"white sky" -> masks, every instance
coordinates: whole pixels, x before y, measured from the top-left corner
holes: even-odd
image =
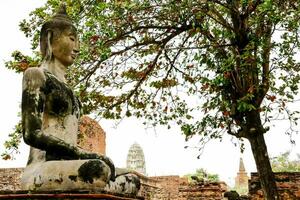
[[[146,168],[148,175],[182,175],[193,172],[198,168],[205,168],[208,172],[220,174],[221,179],[232,185],[238,169],[238,165],[240,156],[244,158],[245,167],[248,172],[252,172],[256,171],[254,162],[249,145],[246,142],[246,151],[241,155],[238,147],[234,146],[229,136],[224,138],[222,142],[212,141],[207,145],[201,158],[197,160],[198,150],[195,148],[184,149],[185,145],[193,146],[197,146],[197,137],[186,143],[180,132],[180,128],[175,126],[169,130],[161,126],[155,130],[151,129],[145,129],[141,122],[133,119],[125,119],[115,128],[113,122],[105,120],[99,122],[107,134],[107,154],[114,162],[117,167],[125,167],[127,154],[129,148],[134,142],[138,142],[142,147],[144,151],[146,162]],[[19,30],[18,25],[21,20],[27,17],[30,11],[43,4],[44,0],[0,0],[0,23],[1,27],[0,38],[0,90],[1,94],[0,103],[0,155],[4,150],[3,142],[7,139],[8,135],[13,129],[18,120],[17,114],[20,110],[19,107],[21,99],[21,80],[22,76],[8,70],[4,66],[4,61],[9,60],[11,53],[15,50],[20,50],[26,54],[31,54],[30,42]],[[283,134],[288,126],[288,122],[277,122],[266,135],[266,140],[270,156],[275,156],[282,152],[289,150],[294,154],[300,153],[300,145],[292,146],[289,142],[289,138]],[[5,161],[0,159],[0,167],[25,167],[29,149],[27,145],[21,144],[21,154],[17,155],[16,160],[12,161]],[[300,140],[300,135],[298,134],[294,138],[299,144]],[[295,107],[300,109],[300,104]]]

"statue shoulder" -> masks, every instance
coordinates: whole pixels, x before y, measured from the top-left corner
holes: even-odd
[[[38,67],[31,67],[33,68],[29,68],[24,72],[23,79],[23,83],[22,85],[24,91],[26,89],[34,91],[38,89],[44,85],[46,81],[46,77],[44,72],[43,69],[42,69]]]

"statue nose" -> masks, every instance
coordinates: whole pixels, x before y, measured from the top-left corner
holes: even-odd
[[[79,41],[77,40],[74,47],[73,52],[77,54],[79,53]]]
[[[72,58],[74,59],[78,56],[79,52],[80,51],[76,48],[74,48],[71,54],[72,54]]]

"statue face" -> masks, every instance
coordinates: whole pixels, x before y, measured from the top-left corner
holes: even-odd
[[[77,55],[79,47],[79,44],[77,36],[75,32],[70,29],[66,29],[60,34],[53,38],[52,45],[51,43],[52,49],[53,57],[57,59],[59,61],[65,66],[69,66],[69,65],[73,64],[74,61]]]

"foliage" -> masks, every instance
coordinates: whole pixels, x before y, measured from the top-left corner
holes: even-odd
[[[18,147],[21,141],[22,137],[22,131],[21,120],[15,127],[13,132],[9,134],[10,140],[4,142],[5,151],[1,154],[2,159],[6,160],[13,159],[15,154],[18,153],[19,153]]]
[[[12,56],[13,60],[11,61],[6,62],[5,64],[7,67],[7,68],[15,71],[18,73],[25,71],[28,68],[37,66],[41,61],[41,58],[37,52],[35,55],[35,57],[26,56],[24,55],[19,51],[14,51],[11,56]]]
[[[197,182],[202,181],[215,182],[219,181],[219,176],[218,174],[214,174],[208,173],[205,169],[201,168],[197,169],[196,168],[196,172],[191,174],[187,174],[183,176],[186,177],[187,177],[189,182],[195,182],[195,181]]]
[[[248,118],[250,113],[262,116],[263,124],[268,124],[272,118],[271,114],[277,111],[284,117],[288,116],[293,123],[297,120],[297,113],[288,111],[287,106],[293,99],[298,90],[299,74],[299,64],[295,57],[299,44],[298,38],[299,12],[297,1],[290,0],[283,3],[275,0],[259,1],[210,1],[170,0],[157,2],[152,0],[136,1],[131,0],[103,2],[90,0],[91,1],[66,1],[69,14],[77,25],[81,41],[81,52],[76,64],[70,69],[69,80],[76,90],[81,99],[85,113],[94,112],[100,116],[112,119],[120,119],[125,116],[145,117],[145,121],[154,125],[168,125],[174,121],[180,126],[187,139],[196,134],[211,138],[221,138],[224,131],[239,138],[248,136],[250,122]],[[59,0],[48,0],[45,6],[37,9],[31,13],[30,18],[19,23],[21,30],[32,39],[33,50],[37,48],[39,28],[59,5]],[[32,63],[33,58],[25,57],[19,60],[14,54],[14,61],[7,62],[7,67],[20,71],[24,70],[22,63]],[[262,132],[268,131],[267,126],[257,126]],[[275,32],[278,39],[271,40]],[[199,117],[200,111],[204,116]]]
[[[290,157],[290,152],[285,152],[276,157],[271,158],[271,162],[272,168],[274,172],[300,172],[300,154],[297,154],[297,159],[295,160],[291,160]]]
[[[231,190],[235,191],[240,195],[247,195],[249,192],[249,190],[247,186],[242,187],[242,186],[238,187],[235,187]]]

